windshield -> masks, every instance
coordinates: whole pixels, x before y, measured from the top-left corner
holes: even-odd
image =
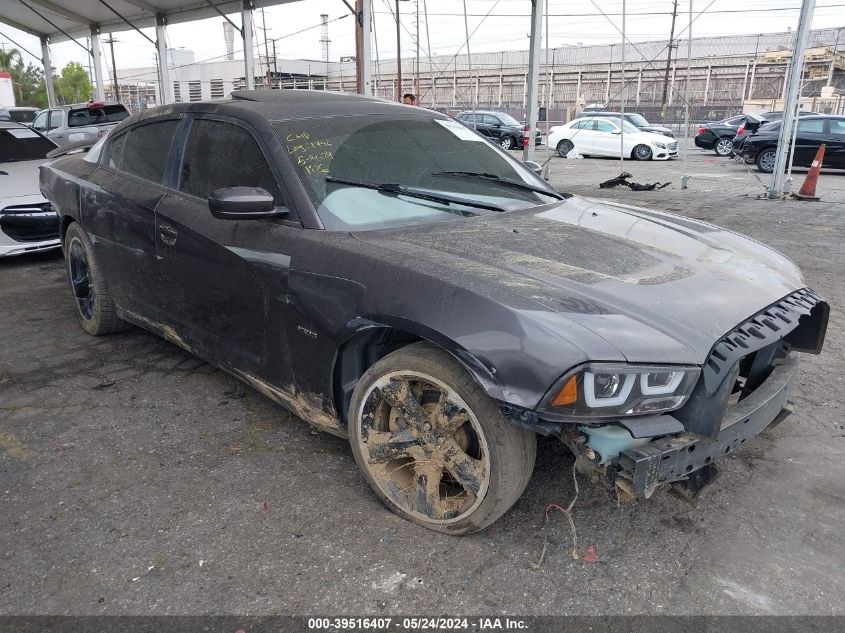
[[[648,126],[649,124],[647,120],[643,116],[639,114],[626,114],[625,116],[627,121],[638,127]]]
[[[30,123],[34,120],[38,110],[10,110],[9,113],[11,120],[21,123]]]
[[[498,177],[541,188],[548,186],[527,168],[471,130],[452,119],[415,115],[337,116],[272,123],[278,134],[325,227],[331,230],[366,230],[447,220],[501,212],[452,202],[410,196],[359,186],[363,184],[391,184],[487,203],[492,207],[512,210],[547,204],[557,200],[555,194],[529,191],[492,178]],[[456,171],[483,174],[487,177],[459,176],[443,173]]]
[[[513,117],[503,112],[497,112],[495,116],[500,119],[503,124],[510,126],[522,126],[522,124]]]
[[[0,162],[9,162],[45,159],[47,152],[57,148],[56,144],[29,128],[23,127],[19,128],[8,128],[0,129]]]
[[[99,107],[88,107],[71,109],[68,114],[68,127],[78,127],[118,122],[130,117],[129,113],[123,105],[107,105]]]

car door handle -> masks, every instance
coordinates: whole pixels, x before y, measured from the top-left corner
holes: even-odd
[[[168,224],[160,224],[158,230],[159,240],[166,245],[170,246],[175,245],[178,233],[173,227]]]

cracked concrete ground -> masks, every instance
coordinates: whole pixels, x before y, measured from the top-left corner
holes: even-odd
[[[419,529],[385,510],[363,481],[344,440],[314,431],[257,392],[164,341],[137,329],[103,338],[90,338],[77,326],[59,254],[0,260],[0,613],[5,614],[653,614],[845,614],[845,417],[843,411],[845,268],[845,174],[823,175],[819,187],[823,203],[754,201],[756,183],[742,166],[700,150],[690,150],[689,163],[625,163],[637,182],[674,181],[662,191],[599,190],[598,183],[621,172],[618,160],[551,160],[551,181],[563,190],[679,212],[746,233],[781,250],[801,264],[809,283],[832,303],[832,316],[824,355],[804,358],[794,394],[797,412],[769,436],[760,436],[722,462],[722,475],[694,509],[661,490],[648,500],[616,508],[583,481],[574,512],[581,552],[593,545],[599,562],[572,561],[570,535],[564,516],[551,516],[550,549],[540,571],[531,570],[542,543],[543,508],[550,503],[568,504],[574,493],[569,454],[553,441],[541,441],[536,470],[525,494],[508,514],[482,533],[459,539]],[[688,191],[678,188],[683,172],[693,173]]]

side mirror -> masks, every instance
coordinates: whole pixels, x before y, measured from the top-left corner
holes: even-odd
[[[243,220],[254,219],[263,219],[277,217],[282,214],[276,208],[272,195],[262,188],[252,187],[229,187],[215,190],[208,196],[208,205],[212,215],[219,219]]]
[[[542,165],[534,161],[523,161],[523,164],[529,168],[532,172],[541,177],[542,177],[542,173],[543,169]]]
[[[500,122],[498,122],[493,124],[493,126],[496,128],[500,128],[502,127],[502,123]]]

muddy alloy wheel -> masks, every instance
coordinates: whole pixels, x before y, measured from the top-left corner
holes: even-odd
[[[513,137],[507,136],[503,136],[500,140],[500,146],[505,150],[510,150],[514,147],[515,143]]]
[[[719,156],[729,156],[733,151],[733,144],[732,139],[723,138],[718,140],[714,147],[715,153]]]
[[[414,344],[399,350],[379,361],[364,374],[355,390],[350,409],[349,435],[356,460],[369,484],[389,508],[401,516],[430,529],[456,535],[476,531],[492,523],[512,505],[523,491],[533,470],[536,442],[534,434],[507,423],[494,403],[462,368],[444,352],[427,344]]]
[[[568,154],[574,147],[574,145],[571,140],[565,139],[558,143],[556,150],[559,156],[563,158],[566,158]]]
[[[643,161],[650,160],[652,157],[652,151],[647,145],[641,144],[634,147],[633,152],[633,156],[636,160]]]
[[[117,316],[107,287],[94,257],[93,248],[89,237],[79,223],[74,222],[69,226],[64,239],[64,248],[69,280],[77,309],[77,313],[81,327],[88,333],[96,336],[119,331],[125,329],[128,324]]]

